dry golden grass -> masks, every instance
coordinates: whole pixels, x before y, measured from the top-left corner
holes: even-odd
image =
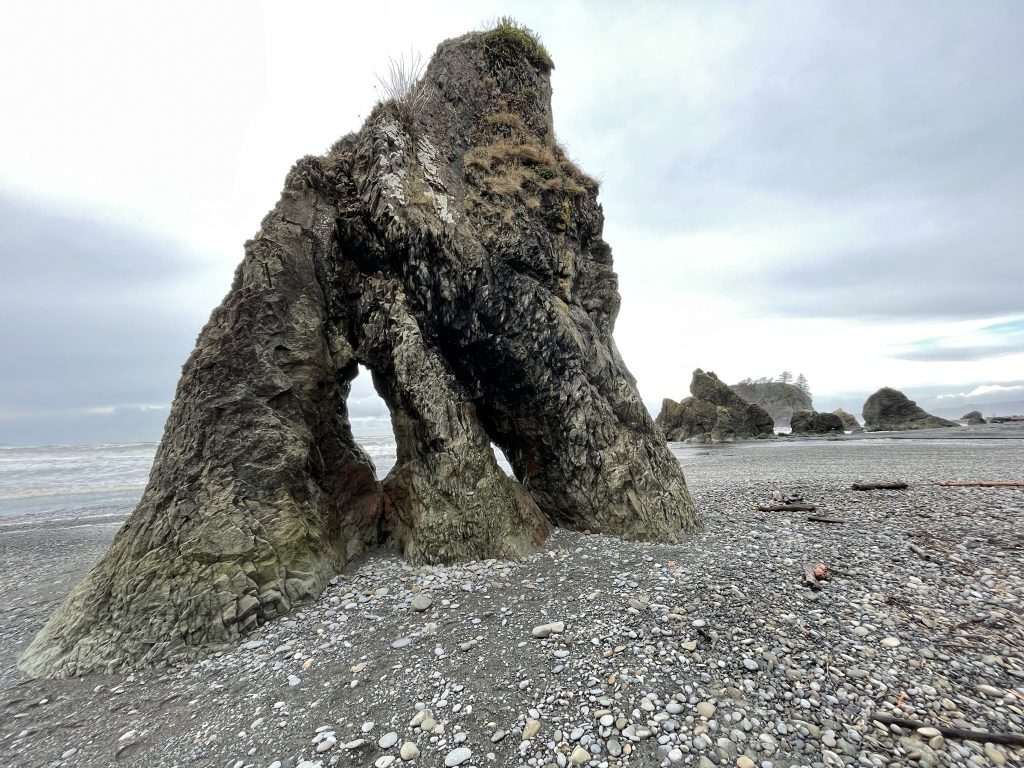
[[[597,191],[597,183],[581,172],[553,140],[541,138],[510,107],[481,117],[475,146],[464,155],[464,164],[467,174],[476,178],[480,187],[467,193],[466,210],[510,225],[515,219],[515,207],[508,207],[509,200],[518,203],[530,214],[546,208],[564,228],[573,205],[569,201]]]

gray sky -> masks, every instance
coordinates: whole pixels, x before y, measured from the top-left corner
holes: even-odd
[[[357,128],[376,100],[376,74],[410,47],[428,56],[439,42],[508,12],[538,31],[553,54],[556,129],[573,158],[598,179],[624,302],[615,337],[648,403],[685,396],[693,367],[714,370],[727,381],[802,370],[819,403],[858,411],[866,395],[882,385],[898,386],[925,403],[1024,400],[1024,152],[1023,3],[672,2],[230,3],[43,2],[8,7],[0,37],[0,97],[5,117],[0,123],[0,319],[0,442],[156,439],[182,365],[203,322],[227,289],[243,244],[275,201],[290,163]],[[366,377],[360,377],[352,405],[355,414],[382,413]]]

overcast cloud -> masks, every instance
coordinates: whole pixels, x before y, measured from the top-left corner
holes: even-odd
[[[806,373],[819,405],[858,411],[866,395],[881,385],[898,386],[920,400],[999,386],[985,396],[1012,396],[1024,381],[1024,257],[1024,150],[1023,5],[1013,1],[977,4],[797,2],[792,3],[652,2],[249,3],[44,2],[7,8],[0,55],[3,118],[0,131],[0,325],[5,339],[0,384],[0,442],[154,439],[197,331],[227,289],[233,269],[295,158],[324,148],[359,125],[375,101],[375,74],[386,70],[388,57],[415,48],[429,56],[438,42],[508,12],[539,31],[554,57],[555,118],[560,138],[583,167],[599,179],[624,302],[615,337],[649,404],[685,395],[693,367],[714,370],[729,382],[789,370]],[[384,414],[366,375],[357,380],[350,405],[357,417]]]

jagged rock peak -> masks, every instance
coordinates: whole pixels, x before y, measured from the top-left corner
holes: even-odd
[[[764,409],[743,399],[712,372],[696,369],[693,373],[690,388],[692,396],[679,402],[667,398],[663,400],[662,407],[656,422],[668,440],[716,443],[755,438],[760,439],[775,437],[773,419]]]
[[[903,393],[893,388],[883,387],[867,398],[862,410],[865,429],[869,431],[898,431],[957,426],[955,423],[929,414]]]
[[[318,595],[330,577],[366,548],[389,544],[414,563],[521,557],[539,546],[553,524],[635,539],[677,542],[700,524],[680,469],[649,415],[611,337],[620,301],[595,183],[570,162],[555,141],[550,106],[550,58],[524,29],[506,24],[442,43],[419,83],[374,110],[361,130],[338,141],[324,157],[305,156],[290,170],[279,201],[246,248],[230,291],[201,333],[183,372],[144,496],[94,570],[72,591],[25,653],[20,666],[31,674],[78,675],[195,659],[235,642],[252,629]],[[345,400],[360,364],[367,367],[390,410],[397,446],[397,465],[381,480],[351,433]],[[516,475],[508,478],[495,463],[490,442],[501,446]]]

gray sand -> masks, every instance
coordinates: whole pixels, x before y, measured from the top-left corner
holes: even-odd
[[[616,765],[775,766],[995,765],[1024,763],[1024,749],[887,730],[872,723],[871,714],[891,711],[929,722],[1024,735],[1024,489],[940,488],[939,480],[1024,480],[1024,440],[887,439],[877,436],[858,440],[795,440],[678,450],[707,531],[680,546],[646,545],[558,530],[540,553],[523,563],[479,562],[455,568],[411,568],[390,552],[358,561],[304,611],[264,627],[242,647],[186,669],[148,671],[131,676],[63,681],[28,680],[14,668],[16,658],[67,590],[100,557],[118,522],[90,521],[48,529],[28,524],[0,527],[5,608],[0,621],[0,765],[25,766],[297,766],[443,765],[514,766]],[[770,501],[774,490],[801,491],[822,513],[847,520],[839,525],[808,522],[804,513],[754,513],[750,504]],[[801,583],[803,562],[826,563],[832,575],[819,593]],[[898,478],[912,483],[908,491],[853,492],[851,482]],[[534,626],[562,622],[565,630],[538,639]],[[407,742],[420,754],[407,764],[398,755]],[[930,559],[909,549],[913,541]]]

